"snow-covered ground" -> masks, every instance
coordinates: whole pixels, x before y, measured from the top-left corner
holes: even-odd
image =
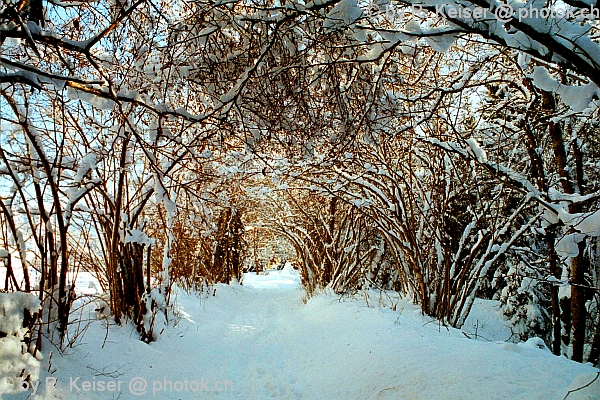
[[[213,398],[236,399],[563,399],[569,390],[586,385],[597,376],[598,369],[551,355],[548,350],[538,348],[536,341],[518,345],[494,341],[507,339],[510,333],[493,310],[493,303],[479,301],[463,331],[446,328],[421,314],[417,307],[408,302],[377,292],[367,293],[367,297],[352,299],[322,294],[307,300],[295,272],[287,266],[283,271],[272,271],[266,276],[246,275],[242,286],[216,286],[216,294],[191,295],[177,290],[177,302],[181,315],[150,345],[141,342],[132,326],[107,326],[108,320],[95,320],[73,348],[61,356],[47,346],[43,363],[48,371],[40,371],[39,399],[196,399]],[[567,399],[600,398],[600,378],[591,385],[569,395]],[[59,379],[56,390],[48,390],[46,377]],[[8,399],[26,398],[23,394],[4,396]],[[91,308],[83,316],[94,317],[95,313]],[[395,311],[380,304],[396,304]],[[94,291],[89,284],[83,289]]]

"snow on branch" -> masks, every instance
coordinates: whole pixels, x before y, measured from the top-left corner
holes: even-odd
[[[545,67],[541,66],[534,66],[532,76],[534,85],[542,90],[558,94],[563,102],[569,106],[574,112],[580,112],[586,109],[594,99],[596,100],[600,99],[600,90],[597,85],[592,82],[579,86],[564,85],[553,78]]]
[[[548,211],[557,217],[557,221],[560,221],[580,234],[595,237],[600,237],[600,209],[594,212],[578,213],[574,214],[567,212],[564,205],[556,204],[549,194],[540,192],[525,176],[509,168],[488,160],[483,151],[478,145],[473,149],[474,140],[468,141],[470,148],[463,148],[459,144],[451,142],[443,142],[437,139],[422,137],[419,139],[450,152],[457,154],[466,159],[473,160],[490,172],[494,176],[501,179],[512,186],[521,191],[529,197],[537,202]],[[591,199],[597,198],[597,192],[588,196],[570,196],[571,201],[570,205],[587,202]],[[553,198],[561,198],[562,196],[557,196],[555,192]]]
[[[568,18],[570,13],[550,13],[545,19],[539,16],[539,9],[537,15],[530,9],[544,6],[530,1],[525,3],[513,2],[509,4],[496,2],[491,0],[474,0],[459,2],[450,0],[441,5],[439,1],[426,1],[424,5],[421,0],[401,0],[398,2],[409,7],[417,7],[443,17],[455,27],[469,33],[474,33],[510,48],[520,50],[546,61],[563,66],[585,76],[596,84],[600,86],[600,45],[593,39],[592,25],[579,18]],[[583,12],[589,11],[590,5],[579,2],[571,14],[578,16]],[[481,13],[473,13],[476,9],[484,11]]]

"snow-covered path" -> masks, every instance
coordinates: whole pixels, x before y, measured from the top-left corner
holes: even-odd
[[[52,368],[59,368],[54,374],[59,380],[58,398],[127,399],[201,399],[205,398],[248,399],[284,398],[297,399],[563,399],[575,379],[581,387],[596,376],[597,369],[552,356],[547,350],[529,346],[469,340],[458,330],[449,330],[420,315],[419,309],[401,300],[396,311],[379,307],[379,298],[371,297],[369,308],[363,299],[339,301],[337,297],[321,295],[304,302],[297,276],[290,269],[264,276],[247,275],[243,286],[219,286],[214,297],[205,295],[202,299],[179,292],[178,301],[185,316],[175,326],[164,331],[157,342],[147,345],[137,340],[135,332],[129,327],[111,327],[102,350],[107,331],[98,321],[89,328],[82,342],[67,356],[55,357]],[[111,380],[121,384],[121,392],[83,390],[84,381],[107,383]],[[596,382],[584,393],[600,397],[600,383]],[[583,398],[584,391],[578,391],[567,398]]]

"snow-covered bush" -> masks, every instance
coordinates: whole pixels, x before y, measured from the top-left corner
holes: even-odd
[[[29,293],[18,292],[14,293],[0,293],[0,375],[3,379],[3,385],[0,389],[0,394],[14,392],[19,390],[18,382],[29,381],[34,381],[38,379],[39,361],[29,353],[29,344],[31,337],[30,324],[33,319],[33,315],[39,311],[41,306],[38,298]]]
[[[513,338],[517,341],[525,341],[532,337],[540,337],[550,344],[551,326],[551,318],[548,309],[550,305],[550,298],[547,285],[540,282],[540,277],[536,271],[528,267],[521,261],[514,262],[507,259],[508,272],[505,268],[498,268],[493,284],[498,290],[502,280],[505,285],[499,293],[500,307],[512,326]],[[507,272],[503,279],[498,279],[503,271]]]

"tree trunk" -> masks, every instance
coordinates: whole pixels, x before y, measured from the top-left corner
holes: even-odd
[[[586,326],[587,310],[585,304],[585,289],[582,285],[585,283],[585,275],[586,265],[583,255],[587,241],[584,240],[578,244],[579,252],[579,256],[572,258],[571,269],[571,302],[572,324],[572,360],[579,362],[583,362],[583,354],[584,350]]]
[[[571,292],[572,340],[572,359],[579,362],[583,362],[583,355],[585,336],[587,311],[585,307],[585,295],[584,291],[585,279],[585,263],[583,258],[583,254],[585,249],[585,241],[578,244],[579,250],[579,254],[571,259]],[[551,139],[554,156],[555,165],[560,178],[562,189],[566,194],[575,194],[575,188],[567,168],[567,158],[562,127],[551,120],[548,123],[548,131]],[[554,112],[556,108],[555,100],[552,93],[543,91],[542,96],[543,108],[550,113]],[[579,206],[569,206],[569,213],[577,213],[582,211]],[[581,161],[581,154],[577,154],[577,158]]]
[[[592,342],[590,353],[587,361],[597,367],[600,367],[600,310],[597,314],[597,319],[595,329],[595,333]]]
[[[526,134],[525,145],[530,159],[531,169],[530,173],[536,183],[537,187],[544,193],[548,193],[548,184],[544,167],[543,161],[537,151],[538,143],[533,132],[525,122],[524,127]],[[552,343],[551,348],[554,355],[561,355],[562,320],[562,316],[558,286],[553,283],[550,289],[551,295],[552,323]],[[562,272],[556,252],[555,248],[556,236],[556,225],[551,225],[545,228],[545,241],[547,250],[548,268],[551,275],[558,280],[561,278]],[[533,89],[533,85],[530,79],[525,79],[525,84],[528,88]]]
[[[552,283],[551,290],[551,300],[553,332],[552,339],[552,353],[556,355],[561,355],[561,310],[558,290],[558,286]],[[561,269],[558,263],[558,258],[555,249],[555,245],[556,235],[551,227],[547,227],[545,238],[547,249],[549,270],[553,277],[557,279],[561,279]]]
[[[107,268],[107,273],[109,282],[110,302],[111,309],[114,319],[117,324],[121,324],[121,316],[123,311],[122,298],[122,290],[121,277],[118,271],[118,265],[120,264],[119,255],[119,231],[124,189],[125,170],[127,150],[129,140],[128,136],[123,138],[119,164],[120,170],[116,189],[115,202],[112,225],[110,243],[108,247],[110,254],[110,262]]]

